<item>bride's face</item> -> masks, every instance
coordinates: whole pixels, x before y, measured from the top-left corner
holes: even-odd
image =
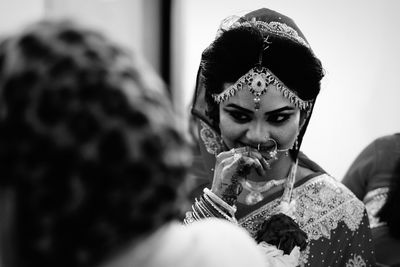
[[[273,142],[266,141],[271,138],[276,141],[279,149],[285,149],[292,148],[299,131],[300,117],[300,110],[279,92],[274,85],[270,85],[268,91],[260,97],[260,106],[258,110],[255,109],[254,95],[246,89],[240,90],[236,94],[225,101],[221,102],[219,107],[220,121],[219,125],[224,143],[229,149],[246,146],[256,148],[260,145],[269,146],[273,146]],[[232,84],[224,84],[224,90]]]

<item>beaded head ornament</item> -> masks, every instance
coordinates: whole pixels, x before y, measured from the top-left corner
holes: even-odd
[[[271,71],[264,67],[257,67],[259,66],[253,68],[248,72],[232,85],[230,86],[220,94],[214,94],[213,98],[216,103],[220,103],[228,99],[233,96],[239,91],[243,89],[249,90],[254,96],[254,107],[257,111],[260,107],[260,96],[264,94],[272,87],[276,88],[280,92],[287,98],[297,107],[302,110],[306,110],[312,105],[312,101],[306,101],[301,99],[272,73]]]
[[[267,68],[261,65],[262,59],[262,51],[260,51],[259,62],[257,66],[251,69],[237,80],[234,84],[225,89],[222,93],[212,95],[215,102],[218,103],[225,101],[236,94],[240,90],[245,89],[249,90],[254,96],[255,110],[258,110],[260,106],[260,96],[266,93],[270,87],[274,87],[286,97],[297,107],[302,110],[306,110],[311,107],[313,101],[306,101],[297,96],[295,92],[291,90],[275,75]],[[286,38],[298,43],[310,49],[309,45],[304,38],[300,36],[296,30],[284,23],[277,21],[266,22],[257,20],[255,16],[249,21],[247,20],[240,22],[240,18],[236,17],[230,17],[223,21],[217,33],[217,39],[225,31],[231,30],[240,27],[256,27],[267,34],[271,34]],[[268,36],[264,40],[264,50],[268,49],[268,44],[271,44],[268,39],[269,35],[265,35]]]

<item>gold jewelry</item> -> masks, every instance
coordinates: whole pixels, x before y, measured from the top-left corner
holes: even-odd
[[[203,190],[204,194],[208,196],[213,202],[217,204],[230,213],[231,217],[232,215],[233,217],[236,212],[236,208],[237,209],[235,205],[232,206],[227,203],[224,201],[210,190],[211,189],[205,188]]]

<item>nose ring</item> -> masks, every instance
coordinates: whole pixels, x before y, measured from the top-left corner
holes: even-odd
[[[270,141],[272,144],[272,146],[271,151],[273,152],[277,151],[278,147],[278,145],[276,141],[272,138],[268,138],[266,135],[266,139],[267,139],[265,143],[266,144],[268,144]],[[263,144],[259,143],[257,144],[257,148],[260,152],[261,151]]]
[[[268,136],[266,136],[266,140],[267,138],[266,143],[267,143],[271,141],[273,145],[275,151],[276,148],[277,150],[278,145],[276,141],[272,138],[268,138]]]

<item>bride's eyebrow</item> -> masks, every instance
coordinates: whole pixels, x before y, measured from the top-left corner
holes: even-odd
[[[290,111],[295,110],[295,108],[291,106],[285,106],[278,109],[266,112],[263,114],[268,115],[275,114],[280,112],[289,110]],[[242,107],[236,104],[232,103],[231,103],[226,106],[226,107],[230,108],[234,108],[242,111],[248,113],[253,113],[253,111]]]
[[[295,108],[291,106],[284,106],[284,107],[274,110],[266,112],[263,114],[268,115],[275,114],[280,112],[289,110],[290,111],[295,110]]]
[[[248,113],[253,113],[253,111],[240,106],[236,104],[231,103],[225,106],[229,108],[234,108],[242,111]]]

